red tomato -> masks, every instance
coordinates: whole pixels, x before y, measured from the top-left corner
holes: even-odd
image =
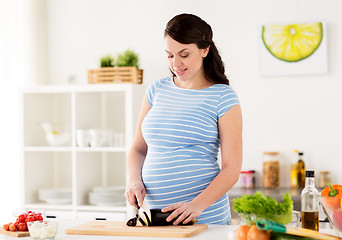
[[[16,228],[17,230],[18,228],[18,226],[19,222],[17,220],[14,224]]]
[[[37,215],[36,218],[37,221],[42,221],[43,219],[42,215]]]
[[[27,231],[27,224],[25,223],[19,223],[17,229],[20,231]]]
[[[17,221],[23,223],[25,222],[26,216],[24,214],[20,214],[22,215],[19,215]]]
[[[25,222],[28,222],[35,221],[35,217],[31,216],[28,216],[25,220]]]
[[[35,213],[31,213],[27,215],[30,216],[36,217],[36,214]]]

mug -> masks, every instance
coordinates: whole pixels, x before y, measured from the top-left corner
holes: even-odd
[[[76,132],[76,143],[78,147],[89,147],[90,145],[90,138],[89,131],[87,130],[81,129],[77,129]]]
[[[91,129],[89,130],[90,136],[90,146],[93,147],[103,147],[107,145],[107,135],[105,131],[103,130]]]

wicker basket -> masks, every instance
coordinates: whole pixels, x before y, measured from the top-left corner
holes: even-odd
[[[92,83],[90,84],[97,83],[130,83],[141,84],[143,80],[143,70],[138,69],[135,67],[102,67],[104,68],[94,69],[89,69],[88,72],[88,83]]]

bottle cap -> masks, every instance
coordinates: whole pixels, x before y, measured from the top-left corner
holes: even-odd
[[[298,152],[299,157],[300,156],[303,156],[304,155],[303,152]]]
[[[314,171],[312,170],[306,170],[305,172],[305,176],[308,177],[314,177]]]

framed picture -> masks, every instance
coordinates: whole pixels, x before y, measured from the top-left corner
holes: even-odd
[[[317,22],[315,23],[308,23],[281,25],[263,25],[258,32],[259,50],[259,67],[261,76],[277,76],[296,75],[319,74],[325,74],[328,72],[327,53],[327,36],[325,23],[321,22]]]

